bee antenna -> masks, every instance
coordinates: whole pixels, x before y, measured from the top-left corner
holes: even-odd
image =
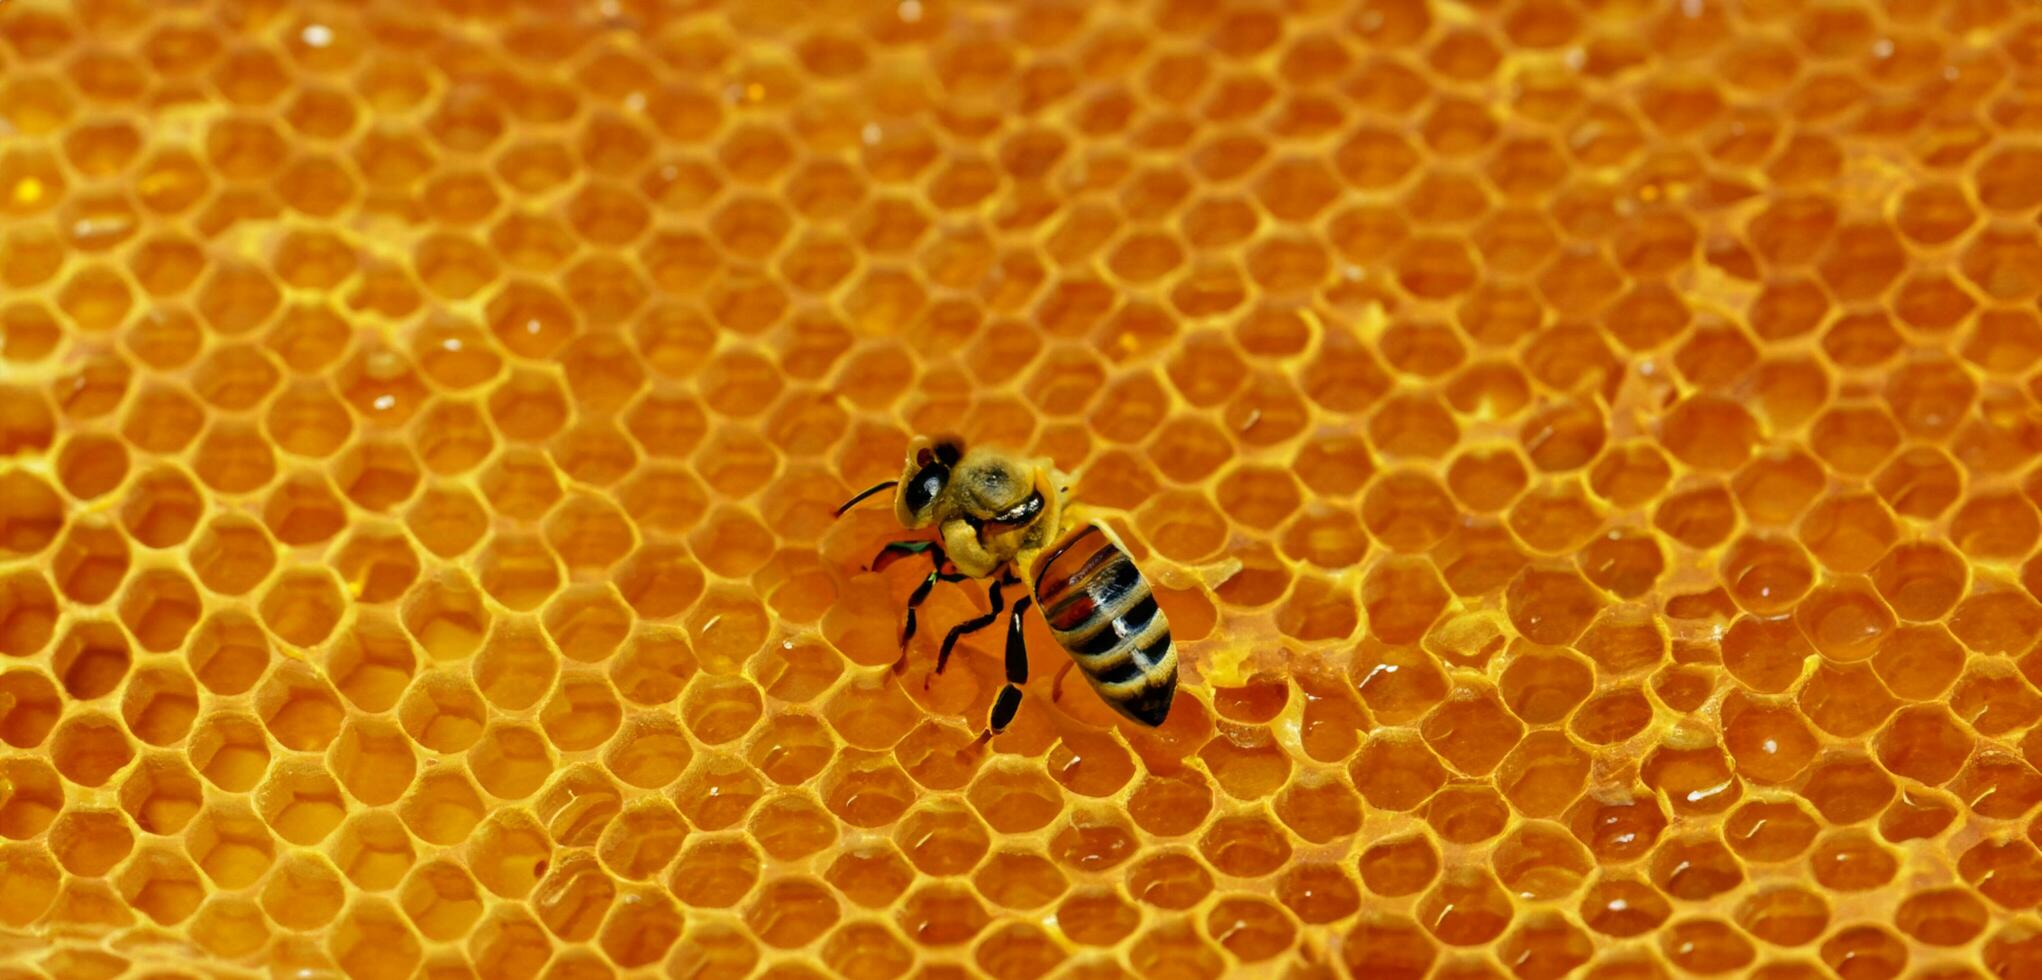
[[[834,510],[833,516],[840,517],[849,510],[870,497],[895,487],[899,481],[895,480],[881,483],[871,487],[859,493]]]

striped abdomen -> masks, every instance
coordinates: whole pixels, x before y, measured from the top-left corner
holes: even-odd
[[[1089,524],[1071,531],[1047,549],[1037,561],[1032,575],[1036,602],[1051,631],[1104,700],[1127,717],[1147,725],[1159,725],[1167,714],[1175,691],[1177,662],[1166,617],[1158,606],[1147,582],[1129,556],[1097,525]]]

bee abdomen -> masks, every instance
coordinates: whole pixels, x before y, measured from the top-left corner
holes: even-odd
[[[1176,662],[1167,619],[1133,560],[1095,525],[1086,525],[1057,542],[1037,563],[1034,576],[1036,601],[1056,640],[1068,651],[1103,699],[1128,717],[1150,725],[1161,724],[1175,692]]]

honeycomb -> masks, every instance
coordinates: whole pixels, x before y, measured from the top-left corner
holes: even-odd
[[[13,0],[0,6],[0,977],[929,977],[1933,978],[2042,976],[2042,311],[2042,9],[2020,0],[1024,0],[535,0]],[[974,635],[940,676],[927,629],[895,675],[900,609],[920,572],[861,568],[898,530],[882,506],[831,519],[833,504],[897,470],[910,437],[943,430],[1052,459],[1130,544],[1173,624],[1187,666],[1172,717],[1156,731],[1121,723],[1080,683],[1052,690],[1063,657],[1038,621],[1027,627],[1035,676],[1015,727],[974,749],[1000,675],[1000,630]],[[942,586],[922,611],[940,628],[986,608],[977,586]]]

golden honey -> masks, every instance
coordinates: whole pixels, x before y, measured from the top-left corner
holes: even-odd
[[[2010,0],[1790,0],[1761,4],[1447,0],[609,3],[12,0],[0,17],[0,976],[690,977],[884,977],[1885,978],[2042,976],[2042,141],[2042,16]],[[1037,625],[1021,717],[985,750],[972,745],[1001,677],[997,630],[968,638],[944,675],[921,645],[891,674],[910,573],[861,570],[894,529],[878,508],[832,521],[836,502],[896,470],[910,436],[941,431],[1051,459],[1119,532],[1154,584],[1187,664],[1172,717],[1153,732],[1121,723],[1079,683],[1051,690],[1062,656]],[[946,627],[985,608],[975,589],[942,587],[921,614]]]

